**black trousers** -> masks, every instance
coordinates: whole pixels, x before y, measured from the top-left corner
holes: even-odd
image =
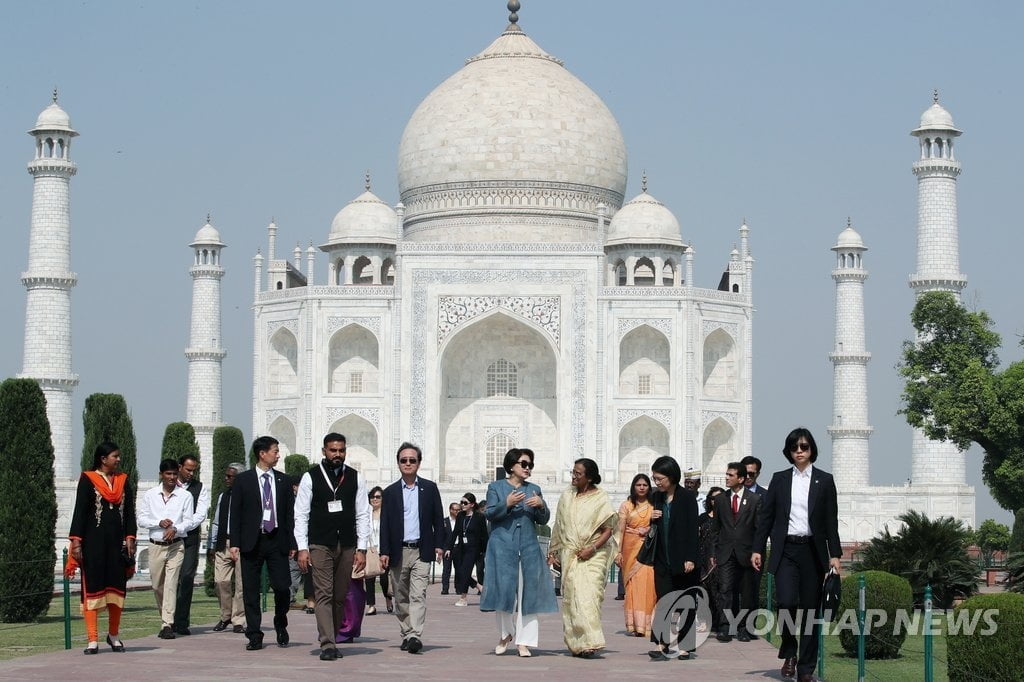
[[[448,593],[451,582],[451,578],[453,561],[450,554],[443,559],[443,565],[441,578],[442,590],[443,593]]]
[[[825,571],[816,557],[813,544],[795,544],[786,542],[780,550],[782,554],[779,566],[775,574],[777,602],[781,624],[781,642],[778,658],[798,657],[797,668],[798,674],[812,674],[817,664],[819,625],[809,626],[819,604],[821,587]]]
[[[185,538],[184,545],[184,556],[178,582],[173,629],[178,630],[188,628],[190,623],[190,613],[193,597],[195,578],[197,572],[200,546],[200,539],[198,534]]]
[[[466,594],[470,587],[475,587],[478,582],[482,583],[482,571],[478,570],[477,582],[473,580],[472,573],[479,557],[479,550],[475,545],[466,547],[457,547],[452,553],[455,576],[455,592],[459,594]]]
[[[392,595],[389,589],[388,572],[386,571],[379,576],[366,579],[364,584],[366,595],[366,605],[375,607],[376,601],[375,597],[376,591],[376,583],[379,577],[382,592],[386,599],[390,599]]]
[[[251,640],[262,640],[261,577],[262,566],[266,564],[270,586],[273,590],[275,607],[274,624],[275,630],[285,629],[289,623],[287,615],[291,599],[290,587],[291,583],[288,559],[289,543],[284,534],[276,530],[269,534],[262,534],[251,552],[241,552],[240,557],[243,591],[243,602],[246,620],[246,636]]]
[[[758,589],[757,572],[749,565],[741,565],[734,553],[726,560],[718,565],[719,577],[719,597],[718,604],[721,611],[720,627],[723,631],[728,630],[728,634],[735,635],[740,631],[745,631],[747,614],[752,610],[757,608]],[[732,615],[737,616],[731,620],[724,614],[727,609],[735,611]],[[738,613],[734,608],[734,604],[738,605]]]
[[[673,574],[659,551],[654,568],[654,579],[656,595],[658,600],[653,618],[651,641],[662,646],[677,645],[678,649],[693,652],[696,648],[696,610],[690,609],[682,614],[682,619],[677,623],[678,630],[674,641],[664,641],[668,638],[659,637],[659,625],[674,621],[679,617],[676,613],[669,613],[663,610],[668,600],[662,602],[662,597],[673,592],[682,592],[697,585],[699,577],[697,569],[688,574]]]

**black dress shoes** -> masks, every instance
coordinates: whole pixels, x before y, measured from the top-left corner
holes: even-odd
[[[341,655],[335,647],[330,649],[322,649],[319,658],[322,661],[332,661],[337,660]]]
[[[120,639],[116,639],[112,638],[112,636],[108,634],[106,638],[106,643],[110,646],[112,651],[115,652],[121,653],[125,652],[125,648],[123,643]]]
[[[732,641],[732,636],[725,631],[720,631],[716,636],[717,641],[725,643]]]
[[[751,642],[751,636],[744,630],[739,630],[737,637],[738,642]]]
[[[245,626],[241,625],[235,625],[232,630],[233,633],[237,633],[240,634],[245,632]]]
[[[98,643],[94,642],[90,642],[88,647],[83,650],[83,654],[88,655],[95,655],[99,653]]]
[[[164,625],[158,634],[159,639],[175,639],[176,635],[170,627]]]
[[[174,628],[175,634],[179,636],[190,636],[191,634],[190,628],[186,626],[184,627],[178,627]]]
[[[796,665],[797,661],[796,657],[789,657],[784,659],[784,662],[781,668],[781,674],[784,679],[793,679],[796,674]]]
[[[408,651],[409,643],[409,639],[404,639],[400,647],[401,651]]]
[[[290,641],[289,635],[287,629],[282,628],[277,630],[276,631],[276,637],[277,643],[279,647],[287,647]]]
[[[261,650],[263,647],[263,639],[262,635],[258,635],[250,637],[246,646],[246,651],[252,651]]]
[[[422,648],[422,642],[418,638],[414,637],[410,637],[408,641],[407,650],[409,653],[414,654],[418,653]]]
[[[226,621],[222,620],[217,622],[217,624],[213,626],[212,630],[216,632],[220,632],[225,630],[230,624],[230,621]]]

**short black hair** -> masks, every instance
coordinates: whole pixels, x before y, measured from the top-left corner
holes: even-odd
[[[331,432],[326,435],[323,439],[323,447],[326,447],[328,443],[333,442],[338,442],[338,441],[348,444],[345,436],[339,433]]]
[[[473,507],[474,511],[478,508],[477,500],[474,494],[470,492],[466,492],[461,498],[470,502],[472,507]],[[461,508],[461,502],[460,505]]]
[[[416,452],[418,461],[422,462],[422,452],[419,446],[413,444],[408,442],[403,442],[398,448],[396,452],[396,461],[400,460],[400,455],[403,450],[411,449]]]
[[[103,441],[97,445],[94,453],[93,470],[99,469],[101,465],[101,460],[105,457],[120,449],[117,444],[111,441]]]
[[[581,464],[584,469],[584,476],[595,486],[600,484],[602,480],[597,463],[593,460],[589,458],[580,458],[575,460],[574,464]]]
[[[628,498],[635,506],[637,502],[637,498],[635,490],[635,486],[638,481],[642,480],[646,482],[648,486],[648,494],[649,496],[652,489],[652,485],[649,477],[643,473],[638,473],[633,478],[630,485]]]
[[[714,499],[716,494],[725,493],[724,489],[718,486],[714,486],[710,488],[704,501],[704,508],[705,512],[710,512],[714,505]]]
[[[728,462],[726,471],[735,471],[741,474],[740,479],[745,478],[746,470],[745,465],[740,462]],[[709,493],[710,496],[710,490]]]
[[[159,470],[161,474],[168,471],[175,471],[175,472],[179,470],[179,465],[177,461],[172,458],[166,458],[161,461],[159,465]]]
[[[652,464],[652,472],[667,477],[673,485],[678,485],[682,475],[681,470],[676,460],[672,456],[665,455],[656,459]]]
[[[810,447],[810,462],[813,463],[817,461],[818,453],[816,443],[810,431],[804,427],[797,427],[790,432],[786,439],[783,453],[787,460],[792,464],[793,460],[791,452],[801,438],[805,439]]]
[[[196,454],[188,453],[181,456],[178,460],[179,466],[184,466],[185,463],[190,460],[194,460],[198,467],[199,463],[199,458]]]
[[[368,493],[368,498],[372,498],[375,493],[379,492],[383,495],[383,489],[379,486],[375,486],[369,490]]]
[[[527,454],[532,464],[534,461],[533,451],[526,448],[511,448],[506,453],[503,460],[503,467],[507,474],[512,474],[512,469],[519,460],[522,455]]]
[[[252,447],[252,455],[254,459],[258,460],[260,451],[269,451],[272,446],[279,443],[279,441],[271,436],[262,436],[254,440]]]
[[[759,458],[749,455],[742,458],[741,463],[744,467],[748,466],[750,464],[756,465],[757,471],[759,474],[762,469],[762,462]]]

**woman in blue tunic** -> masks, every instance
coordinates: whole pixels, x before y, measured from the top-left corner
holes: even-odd
[[[550,572],[537,538],[536,526],[549,520],[550,512],[542,496],[540,487],[528,481],[533,469],[534,455],[533,450],[513,448],[506,453],[503,463],[508,478],[490,483],[488,487],[486,516],[492,525],[486,553],[485,591],[480,606],[481,611],[496,611],[500,640],[494,651],[500,656],[514,640],[520,657],[530,657],[530,647],[537,647],[539,635],[539,614],[558,611]]]

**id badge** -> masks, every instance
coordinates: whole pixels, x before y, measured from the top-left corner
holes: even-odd
[[[328,512],[332,513],[343,512],[343,506],[342,501],[338,500],[330,500],[327,506]]]
[[[264,522],[269,521],[271,520],[271,516],[272,510],[267,508],[263,509],[263,515],[262,519]]]

